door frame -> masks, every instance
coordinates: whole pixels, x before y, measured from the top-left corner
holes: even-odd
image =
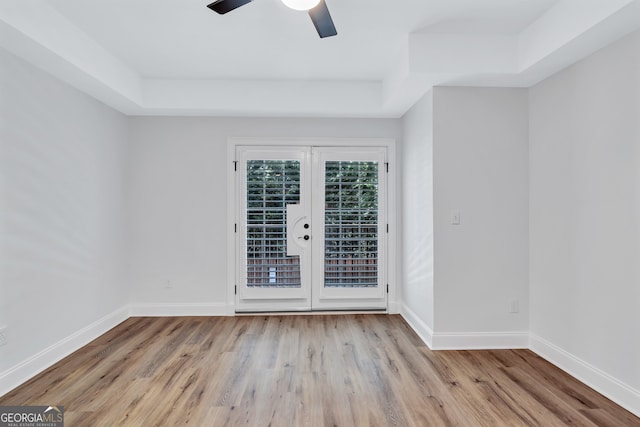
[[[397,298],[398,294],[398,256],[399,250],[397,234],[397,197],[398,191],[396,141],[392,138],[307,138],[241,137],[229,137],[227,141],[227,252],[228,256],[227,261],[227,315],[236,315],[236,295],[240,245],[236,245],[237,229],[236,219],[238,214],[237,173],[236,150],[237,146],[279,146],[286,147],[305,146],[328,147],[386,147],[388,172],[387,181],[387,222],[388,226],[387,239],[387,280],[388,284],[387,307],[387,313],[396,314],[400,312],[400,305]]]

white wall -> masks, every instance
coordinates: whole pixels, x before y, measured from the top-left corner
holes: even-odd
[[[131,161],[129,211],[130,247],[131,251],[129,275],[132,291],[131,297],[135,313],[175,313],[196,312],[204,314],[225,313],[227,300],[227,207],[227,141],[229,137],[382,137],[399,138],[401,134],[400,120],[356,119],[278,119],[136,117],[131,119]],[[171,289],[165,288],[167,281],[171,282]]]
[[[409,110],[403,118],[402,169],[402,220],[403,228],[402,241],[403,265],[402,297],[404,305],[403,315],[430,345],[433,332],[434,307],[433,290],[433,238],[433,125],[432,92],[430,91]]]
[[[528,329],[528,123],[527,90],[520,89],[435,87],[433,96],[434,242],[435,303],[434,342],[435,348],[472,346],[475,334],[488,334],[491,341],[483,340],[486,346],[527,346],[526,333]],[[461,225],[451,225],[450,217],[453,210],[461,211]],[[509,314],[512,299],[519,300],[519,313]]]
[[[0,49],[0,232],[0,326],[7,326],[8,344],[0,348],[0,393],[22,374],[9,369],[29,360],[51,346],[73,336],[95,322],[125,307],[128,297],[123,274],[125,251],[124,216],[127,122],[124,116]]]
[[[640,415],[640,33],[635,33],[537,85],[530,90],[530,219],[530,279],[532,347]]]

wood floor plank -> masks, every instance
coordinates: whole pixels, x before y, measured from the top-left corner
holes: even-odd
[[[504,366],[497,364],[492,352],[466,352],[470,357],[474,365],[477,366],[480,372],[479,377],[479,384],[489,384],[492,390],[525,425],[562,425],[561,420],[554,418],[550,418],[548,409],[535,399],[523,388],[518,384],[513,382],[511,378],[501,369],[514,366]],[[501,350],[498,354],[507,352],[510,350]]]
[[[555,418],[559,419],[563,425],[581,426],[590,427],[598,427],[586,418],[578,411],[572,410],[571,405],[567,404],[562,395],[555,390],[549,387],[547,383],[540,382],[526,371],[516,367],[511,368],[501,368],[509,377],[514,382],[527,391],[531,396],[548,410],[549,417],[544,419],[556,422]]]
[[[527,350],[459,351],[430,351],[399,315],[350,315],[131,318],[11,392],[0,398],[0,405],[64,405],[67,425],[80,426],[242,426],[552,426],[640,426],[640,419]]]

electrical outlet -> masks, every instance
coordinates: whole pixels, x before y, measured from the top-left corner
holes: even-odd
[[[4,345],[8,344],[8,340],[6,332],[7,331],[7,327],[5,326],[1,327],[0,328],[0,346],[4,346]]]
[[[519,313],[519,300],[517,299],[512,299],[510,302],[510,307],[509,313],[514,314]]]

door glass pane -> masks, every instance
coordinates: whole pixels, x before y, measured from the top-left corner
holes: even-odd
[[[325,258],[324,287],[378,287],[378,163],[373,161],[326,161],[325,166]]]
[[[300,162],[295,160],[248,160],[246,173],[247,221],[247,263],[246,270],[248,287],[273,288],[301,288],[300,256],[287,256],[286,213],[286,204],[295,204],[300,202]]]

